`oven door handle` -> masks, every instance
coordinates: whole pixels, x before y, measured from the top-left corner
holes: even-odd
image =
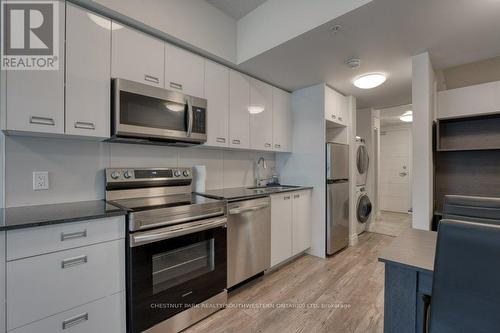
[[[151,243],[173,238],[193,233],[216,228],[227,225],[227,219],[225,216],[224,218],[220,218],[208,220],[202,222],[198,221],[159,229],[137,233],[137,234],[130,235],[130,247],[135,247]]]

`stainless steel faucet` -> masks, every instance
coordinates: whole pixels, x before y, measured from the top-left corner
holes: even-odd
[[[267,169],[267,162],[264,157],[260,156],[256,164],[256,186],[260,187],[262,186],[266,186],[268,181],[268,179],[266,178],[262,178],[261,173],[261,163],[263,169]]]

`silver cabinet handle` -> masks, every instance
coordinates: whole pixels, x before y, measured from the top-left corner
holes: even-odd
[[[86,264],[88,261],[88,259],[86,255],[82,255],[84,256],[75,257],[75,258],[66,259],[61,262],[61,268],[64,269],[65,269],[79,265]]]
[[[276,147],[274,148],[281,148],[281,146],[282,145],[278,144],[273,145]]]
[[[183,90],[183,85],[179,83],[174,82],[170,82],[170,87],[175,89],[182,90]]]
[[[215,140],[219,143],[226,143],[226,138],[219,137]]]
[[[285,195],[284,200],[288,200],[292,197],[289,196],[286,196]]]
[[[76,121],[74,125],[75,128],[84,129],[95,130],[95,124],[96,123],[92,122]]]
[[[331,119],[336,119],[336,116],[334,115],[330,116],[333,118]]]
[[[229,214],[232,215],[239,214],[256,211],[262,209],[270,207],[270,205],[268,204],[262,204],[264,205],[259,205],[251,207],[245,208],[234,208],[229,210]]]
[[[64,330],[76,325],[77,325],[83,322],[88,321],[89,317],[88,313],[84,313],[84,314],[79,315],[69,319],[63,321],[62,324],[62,329]]]
[[[267,148],[271,147],[272,145],[269,143],[265,143],[264,147],[265,146]]]
[[[145,75],[144,78],[144,80],[150,82],[154,83],[159,84],[159,79],[160,78],[149,75]]]
[[[187,98],[186,102],[188,107],[188,122],[187,137],[190,137],[192,133],[193,125],[193,111],[190,98]]]
[[[208,220],[192,222],[154,230],[141,232],[130,236],[130,247],[134,247],[150,243],[173,238],[201,231],[222,227],[227,225],[227,217],[222,218],[216,218]]]
[[[67,233],[61,233],[61,241],[71,240],[81,238],[86,238],[87,236],[87,231],[85,228],[85,230],[77,232]]]
[[[403,172],[399,173],[400,177],[404,177],[408,174],[406,172]]]
[[[294,198],[300,198],[300,195],[294,195]]]
[[[232,144],[235,144],[240,145],[240,140],[234,139],[233,141],[232,139]]]
[[[29,122],[32,124],[47,125],[51,126],[55,126],[55,121],[54,119],[49,117],[31,116]]]
[[[342,121],[344,119],[341,117],[339,117],[339,120]]]

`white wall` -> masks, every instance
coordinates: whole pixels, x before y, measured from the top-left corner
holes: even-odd
[[[414,179],[412,200],[413,202],[413,220],[412,224],[413,228],[425,230],[429,230],[431,224],[433,213],[433,171],[432,148],[432,124],[434,119],[435,97],[436,93],[434,73],[428,52],[414,56],[412,59],[412,93],[413,115],[414,119],[413,124],[413,179]]]
[[[268,0],[237,22],[237,47],[238,63],[241,63],[323,24],[372,1],[373,0],[316,0],[312,1],[296,0]]]
[[[15,136],[6,136],[5,193],[6,207],[101,199],[104,199],[104,168],[109,167],[190,167],[194,165],[207,165],[207,189],[214,189],[228,187],[250,186],[254,184],[255,163],[259,156],[263,156],[269,161],[268,172],[272,172],[275,165],[275,154],[245,151],[228,151],[203,148],[182,148],[112,143],[102,143],[89,141]],[[49,171],[50,189],[45,191],[32,191],[32,171]]]
[[[138,21],[171,37],[175,42],[203,50],[215,56],[232,63],[236,63],[236,20],[228,16],[204,0],[150,0],[146,1],[132,0],[69,0],[87,6],[100,5]]]
[[[350,201],[350,245],[354,245],[358,242],[356,209],[357,201],[355,200],[356,184],[355,178],[356,176],[355,163],[355,157],[356,153],[355,144],[356,137],[357,117],[357,113],[356,98],[352,96],[349,96],[348,111],[348,136],[350,159],[350,196],[351,200]]]
[[[293,154],[277,154],[276,160],[281,173],[282,183],[287,184],[300,184],[314,187],[312,194],[311,246],[310,254],[324,258],[326,254],[326,214],[325,198],[326,194],[325,147],[324,93],[325,85],[320,84],[315,86],[306,88],[296,91],[292,94],[293,124]]]

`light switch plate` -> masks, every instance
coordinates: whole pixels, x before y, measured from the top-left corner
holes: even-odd
[[[34,172],[33,173],[33,190],[37,191],[40,190],[48,190],[49,188],[49,176],[47,171],[36,171]]]

